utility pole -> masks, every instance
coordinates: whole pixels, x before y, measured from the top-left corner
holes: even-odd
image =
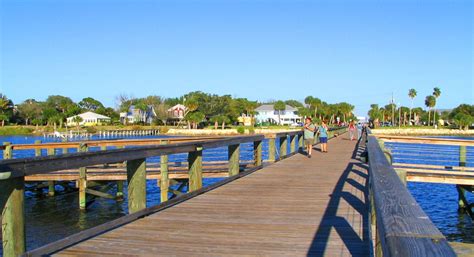
[[[394,110],[395,112],[394,107],[394,95],[392,91],[391,108],[392,106],[392,128],[394,125],[394,121],[395,119]]]

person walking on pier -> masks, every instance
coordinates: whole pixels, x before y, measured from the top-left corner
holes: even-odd
[[[312,119],[309,117],[308,116],[305,120],[304,131],[304,140],[306,148],[306,150],[308,158],[311,158],[312,151],[312,147],[314,142],[314,136],[316,129],[315,125],[312,123]]]
[[[353,139],[354,141],[354,137],[356,129],[354,122],[354,121],[351,120],[349,124],[349,134],[351,142]]]
[[[319,137],[319,141],[321,145],[321,152],[323,152],[327,153],[327,148],[328,132],[328,128],[326,124],[326,121],[322,120],[321,124],[318,129]]]

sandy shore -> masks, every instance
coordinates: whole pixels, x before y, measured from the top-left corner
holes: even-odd
[[[469,130],[447,129],[418,129],[402,128],[400,129],[373,129],[370,131],[374,134],[387,135],[448,135],[456,136],[454,135],[465,136],[474,136],[474,130]]]

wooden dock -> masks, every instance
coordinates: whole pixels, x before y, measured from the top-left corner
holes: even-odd
[[[114,255],[125,255],[200,256],[245,255],[338,256],[368,256],[370,249],[367,194],[367,167],[355,158],[357,151],[355,142],[340,137],[330,141],[328,155],[317,151],[311,159],[299,154],[262,169],[211,191],[159,212],[90,239],[57,253],[58,256],[102,256],[107,254]]]

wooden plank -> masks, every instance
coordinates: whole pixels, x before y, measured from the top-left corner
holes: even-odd
[[[366,185],[367,172],[351,159],[354,143],[348,140],[336,139],[332,146],[333,151],[327,154],[315,154],[314,158],[309,159],[302,155],[295,155],[247,176],[184,202],[100,235],[57,253],[57,255],[118,255],[132,248],[136,255],[213,256],[239,255],[254,256],[276,255],[281,256],[315,256],[366,256],[370,255],[368,238],[364,234],[367,230],[365,192],[365,188],[356,185]],[[318,187],[313,185],[318,181]]]
[[[0,198],[1,222],[3,252],[4,256],[17,256],[23,254],[26,250],[25,226],[24,213],[24,178],[21,177],[3,180],[0,180]],[[4,143],[5,148],[4,149],[3,158],[8,159],[12,158],[12,149],[9,143]]]
[[[137,212],[146,208],[146,159],[138,159],[136,160],[131,160],[127,161],[127,170],[128,192],[128,201],[129,213],[133,213]]]
[[[229,169],[228,167],[229,172],[229,176],[233,176],[238,174],[239,173],[240,165],[239,167],[240,155],[240,145],[238,144],[236,145],[229,145],[228,148],[228,159],[229,165],[228,163]]]

